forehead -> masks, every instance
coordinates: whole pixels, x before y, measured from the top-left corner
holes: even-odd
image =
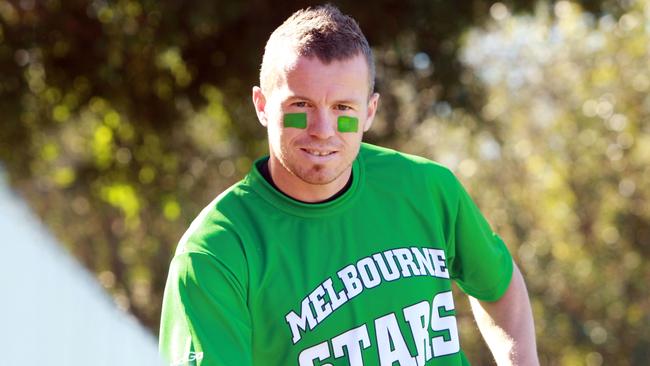
[[[276,88],[285,97],[296,95],[305,96],[311,99],[332,98],[356,99],[361,100],[367,98],[369,85],[369,71],[365,59],[360,53],[355,56],[342,60],[336,60],[326,63],[316,57],[302,56],[285,57],[283,67],[279,67]]]

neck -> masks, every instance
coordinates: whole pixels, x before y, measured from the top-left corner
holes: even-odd
[[[277,160],[271,157],[268,162],[268,166],[271,177],[276,187],[286,195],[296,200],[309,203],[314,203],[326,201],[341,191],[349,181],[352,173],[352,166],[348,167],[343,173],[331,182],[323,184],[314,184],[306,182],[289,171]]]

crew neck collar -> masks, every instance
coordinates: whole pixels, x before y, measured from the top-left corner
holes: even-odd
[[[340,196],[333,200],[319,203],[307,203],[296,200],[286,195],[275,188],[263,177],[258,168],[258,163],[268,159],[268,155],[255,161],[250,171],[245,180],[252,188],[256,192],[264,199],[275,207],[292,215],[306,217],[314,217],[327,216],[342,212],[350,206],[353,201],[357,198],[363,186],[364,176],[364,170],[360,152],[352,165],[352,182],[349,188]]]

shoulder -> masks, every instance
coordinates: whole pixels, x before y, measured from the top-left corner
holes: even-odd
[[[458,190],[460,184],[458,180],[451,170],[437,162],[431,160],[420,156],[409,154],[386,148],[364,143],[361,148],[360,152],[360,156],[366,169],[366,173],[371,180],[385,181],[395,183],[402,182],[412,187],[421,185],[428,190],[435,189],[446,191],[446,193],[452,194]]]
[[[241,242],[237,227],[237,217],[242,210],[242,202],[250,193],[244,181],[240,181],[220,194],[202,210],[192,222],[179,242],[175,255],[180,255],[190,253],[197,253],[220,257],[234,251],[241,252]]]

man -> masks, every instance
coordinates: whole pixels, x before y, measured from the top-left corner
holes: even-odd
[[[266,47],[260,74],[260,87],[253,87],[252,99],[260,123],[267,128],[270,156],[257,160],[248,175],[207,205],[182,238],[171,265],[164,298],[160,343],[162,354],[174,365],[468,365],[460,346],[451,287],[452,279],[470,296],[480,330],[500,365],[538,365],[533,322],[525,285],[503,242],[494,234],[456,178],[447,169],[425,159],[362,143],[362,134],[372,126],[380,95],[373,93],[374,65],[369,45],[354,20],[328,5],[296,12],[271,35]]]

